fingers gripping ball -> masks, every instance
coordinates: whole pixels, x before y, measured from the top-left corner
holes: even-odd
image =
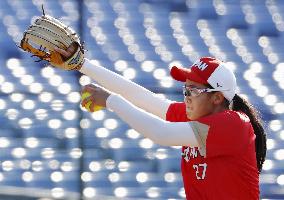
[[[91,111],[90,107],[92,102],[90,101],[88,102],[86,102],[88,103],[84,106],[87,111],[91,112],[95,112],[100,110],[104,108],[104,107],[96,105],[94,105],[94,111]],[[84,92],[81,97],[82,101],[83,100],[90,96],[91,94],[88,92]]]

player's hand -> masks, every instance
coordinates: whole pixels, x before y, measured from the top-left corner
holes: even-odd
[[[55,49],[54,50],[60,54],[63,58],[65,60],[69,59],[76,51],[78,47],[78,44],[74,42],[66,49],[66,50],[55,47]]]
[[[82,99],[81,105],[84,107],[90,101],[92,102],[90,106],[89,106],[91,111],[93,112],[93,110],[92,110],[95,106],[99,106],[106,107],[106,101],[108,97],[112,94],[103,88],[97,85],[91,84],[87,84],[89,85],[84,86],[81,91],[81,95],[86,92],[90,93],[91,95],[83,100]]]

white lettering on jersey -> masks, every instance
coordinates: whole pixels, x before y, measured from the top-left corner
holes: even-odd
[[[184,148],[184,149],[181,155],[182,155],[183,159],[188,163],[192,158],[197,158],[199,156],[203,157],[205,156],[201,154],[201,150],[198,148],[194,148],[186,147],[188,148]],[[206,178],[207,163],[199,163],[197,164],[192,164],[193,169],[195,170],[196,178],[198,180],[202,180]]]
[[[201,155],[199,151],[200,150],[196,148],[192,148],[188,147],[186,148],[185,148],[181,155],[182,155],[182,157],[186,160],[184,161],[189,162],[191,158],[196,158],[198,157],[198,153]]]
[[[191,148],[190,156],[193,158],[196,158],[198,156],[198,152],[195,148]]]
[[[204,164],[193,165],[193,169],[195,169],[196,173],[196,177],[198,180],[202,180],[205,179],[206,171],[207,167],[207,163],[202,163]]]
[[[188,155],[189,155],[190,148],[188,146],[185,150],[184,148],[184,152],[182,152],[182,156],[183,156],[186,162],[189,162],[190,158]]]
[[[195,63],[193,64],[196,66],[202,71],[206,69],[208,66],[207,64],[202,62],[203,61],[198,60],[200,61],[198,61]]]

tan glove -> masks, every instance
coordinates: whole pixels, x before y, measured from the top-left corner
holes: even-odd
[[[20,48],[31,53],[35,56],[39,57],[40,59],[48,61],[52,65],[57,68],[65,70],[79,70],[84,62],[84,51],[83,47],[80,42],[78,35],[69,27],[68,27],[58,20],[50,16],[44,14],[36,19],[34,23],[24,32],[23,37],[21,41]],[[66,58],[61,55],[56,49],[60,49],[67,50],[72,44],[76,49],[71,56]]]

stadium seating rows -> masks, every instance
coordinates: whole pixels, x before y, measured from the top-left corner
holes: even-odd
[[[283,119],[284,115],[283,91],[284,57],[282,50],[284,39],[284,2],[275,0],[257,1],[205,0],[201,3],[197,0],[134,0],[130,1],[114,0],[97,1],[93,0],[78,1],[74,0],[44,0],[40,1],[30,0],[1,0],[0,5],[0,45],[2,49],[0,57],[0,149],[0,186],[9,186],[56,189],[55,191],[68,191],[79,192],[81,179],[85,198],[90,198],[96,195],[103,195],[134,198],[163,199],[181,199],[185,197],[180,172],[180,148],[162,147],[143,137],[125,124],[112,113],[104,110],[96,113],[89,113],[79,107],[80,98],[79,93],[81,86],[92,81],[87,77],[74,72],[65,72],[45,66],[44,62],[36,63],[25,53],[20,51],[14,43],[19,43],[23,32],[30,23],[33,17],[41,14],[41,4],[44,4],[45,12],[60,19],[81,34],[86,46],[87,56],[96,62],[172,100],[182,100],[181,85],[169,78],[169,67],[175,64],[188,66],[201,56],[212,55],[230,63],[238,78],[239,92],[260,109],[267,128],[268,138],[268,155],[261,178],[261,198],[266,199],[284,199],[284,177],[283,173],[284,145]],[[83,30],[80,30],[79,2],[81,2]]]

